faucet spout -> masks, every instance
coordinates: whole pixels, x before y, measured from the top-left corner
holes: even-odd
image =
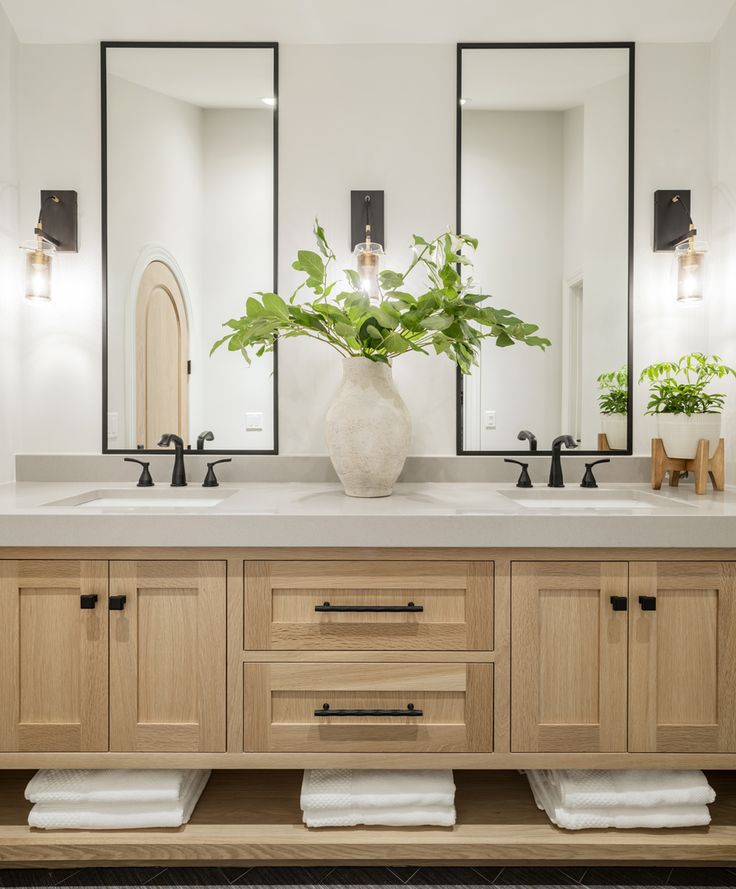
[[[561,449],[562,445],[569,449],[573,449],[577,448],[577,444],[571,435],[561,435],[554,439],[552,446],[552,457],[549,476],[548,487],[552,487],[557,488],[564,487],[564,482],[561,461]]]
[[[175,450],[175,455],[171,486],[176,487],[187,486],[186,474],[184,460],[184,443],[181,437],[175,434],[168,433],[163,435],[158,443],[159,447],[168,447],[173,443]]]

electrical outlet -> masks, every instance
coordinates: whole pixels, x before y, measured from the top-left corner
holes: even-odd
[[[496,411],[485,411],[485,429],[496,429]]]
[[[246,431],[263,431],[263,412],[247,412],[245,417],[246,421]]]

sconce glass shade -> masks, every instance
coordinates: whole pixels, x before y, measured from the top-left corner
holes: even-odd
[[[683,303],[694,303],[703,301],[704,297],[707,248],[703,243],[698,243],[691,237],[677,246],[675,250],[675,256],[677,280],[677,301]]]
[[[382,295],[378,278],[380,258],[384,252],[381,245],[368,239],[364,242],[356,245],[354,253],[356,257],[357,270],[361,281],[361,289],[372,302],[380,302]]]
[[[25,298],[30,301],[51,301],[52,285],[53,262],[56,251],[54,245],[39,235],[34,239],[23,244],[21,248],[25,253]]]

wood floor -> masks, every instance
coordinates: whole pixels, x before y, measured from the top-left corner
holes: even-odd
[[[100,864],[165,864],[191,862],[220,864],[297,863],[308,865],[371,864],[403,866],[427,864],[494,864],[565,863],[578,865],[646,863],[664,865],[692,863],[727,864],[736,862],[736,772],[713,772],[708,775],[719,797],[712,809],[713,821],[709,827],[681,830],[563,831],[553,826],[534,804],[525,778],[514,772],[456,772],[458,825],[454,828],[360,828],[307,830],[302,823],[299,803],[301,772],[291,771],[215,771],[189,825],[176,829],[109,831],[42,831],[28,828],[26,821],[29,807],[22,794],[31,772],[0,772],[0,868],[22,865],[64,866]]]

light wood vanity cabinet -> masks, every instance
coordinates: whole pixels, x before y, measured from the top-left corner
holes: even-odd
[[[530,562],[513,564],[511,620],[512,636],[512,752],[736,753],[736,562],[640,562]]]
[[[711,550],[699,558],[660,550],[651,557],[609,549],[590,555],[584,550],[519,551],[161,550],[154,554],[111,549],[45,552],[45,559],[11,550],[0,562],[0,767],[171,764],[170,753],[183,765],[270,767],[400,765],[499,768],[550,767],[690,767],[694,764],[733,765],[736,747],[736,550],[720,561]]]

